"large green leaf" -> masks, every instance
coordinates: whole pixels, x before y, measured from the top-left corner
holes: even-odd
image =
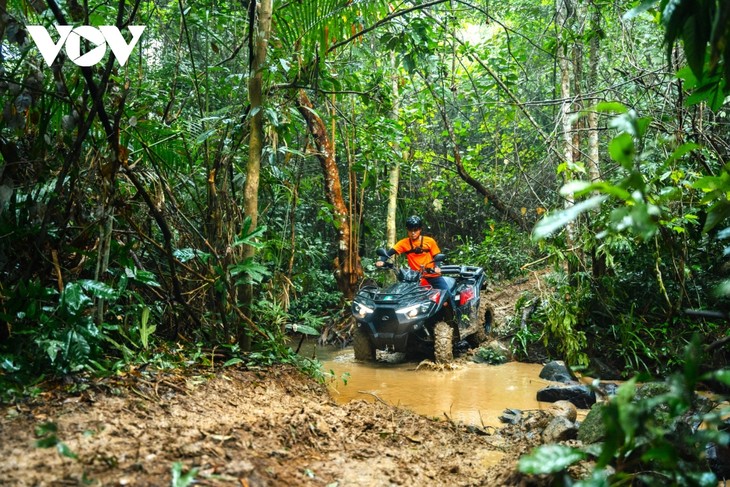
[[[110,286],[102,282],[94,280],[81,280],[80,283],[84,290],[88,291],[93,297],[109,300],[114,300],[118,298],[119,294],[117,290]]]
[[[539,239],[546,238],[576,219],[583,213],[589,210],[599,207],[608,197],[604,195],[598,195],[582,201],[563,210],[550,214],[537,223],[533,231],[533,239]]]
[[[685,54],[688,64],[697,78],[701,80],[704,75],[704,70],[706,55],[711,29],[710,23],[704,11],[697,9],[690,18],[685,21],[682,36]]]
[[[518,467],[520,472],[537,475],[551,474],[563,471],[572,465],[588,457],[585,452],[562,445],[552,444],[541,446],[534,450],[528,455],[520,458]]]
[[[624,169],[631,170],[633,166],[634,159],[636,152],[632,136],[628,133],[624,132],[613,138],[609,143],[609,153],[612,159],[619,163]]]
[[[76,315],[85,307],[91,303],[91,298],[84,293],[81,285],[77,282],[70,282],[64,289],[61,296],[61,307],[67,311],[70,315]]]

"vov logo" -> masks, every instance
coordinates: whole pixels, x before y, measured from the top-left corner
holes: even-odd
[[[127,26],[132,36],[132,40],[128,44],[116,26],[101,26],[97,27],[87,26],[76,27],[65,25],[54,25],[59,37],[58,41],[54,42],[44,25],[26,26],[49,68],[53,64],[64,44],[67,56],[77,65],[83,67],[93,66],[101,61],[106,53],[106,45],[110,47],[120,65],[124,66],[146,26]],[[81,42],[82,38],[97,46],[87,52],[81,54]]]

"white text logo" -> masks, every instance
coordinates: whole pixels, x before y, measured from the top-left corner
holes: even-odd
[[[67,55],[76,65],[84,67],[92,66],[101,61],[106,53],[107,43],[120,64],[124,66],[146,26],[128,26],[129,31],[132,35],[132,40],[128,44],[116,26],[102,26],[98,27],[86,26],[75,27],[66,25],[62,26],[54,25],[59,35],[59,41],[54,43],[45,26],[26,26],[48,66],[52,65],[61,49],[65,45]],[[81,54],[81,42],[82,38],[97,46],[85,53]]]

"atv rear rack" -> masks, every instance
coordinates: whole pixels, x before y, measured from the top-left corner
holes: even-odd
[[[458,275],[464,278],[477,278],[483,275],[484,271],[482,267],[475,266],[461,265],[444,265],[440,267],[442,275]]]

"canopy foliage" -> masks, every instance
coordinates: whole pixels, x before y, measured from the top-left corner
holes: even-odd
[[[604,356],[622,372],[646,370],[657,373],[676,364],[677,352],[696,331],[711,341],[727,335],[724,319],[689,320],[685,308],[725,310],[727,289],[723,247],[730,207],[727,34],[727,2],[575,2],[481,1],[304,1],[274,3],[268,50],[262,67],[263,103],[251,110],[252,57],[259,38],[256,2],[99,2],[2,0],[0,26],[0,154],[0,366],[8,378],[91,370],[107,374],[126,361],[159,359],[152,345],[166,343],[167,352],[220,348],[230,358],[244,342],[248,358],[265,361],[287,358],[286,329],[328,330],[328,336],[346,343],[347,300],[384,239],[389,169],[399,162],[398,218],[419,213],[452,261],[484,266],[493,280],[516,277],[544,262],[569,272],[557,276],[534,318],[545,326],[537,336],[516,338],[545,341],[551,355],[587,366],[590,356]],[[64,48],[51,66],[46,65],[26,26],[41,25],[57,40],[53,25],[115,25],[129,41],[129,25],[146,27],[125,65],[108,53],[96,66],[78,66]],[[251,119],[264,115],[257,219],[244,211]],[[244,287],[252,292],[250,303],[241,303]],[[85,53],[95,46],[84,39]]]

